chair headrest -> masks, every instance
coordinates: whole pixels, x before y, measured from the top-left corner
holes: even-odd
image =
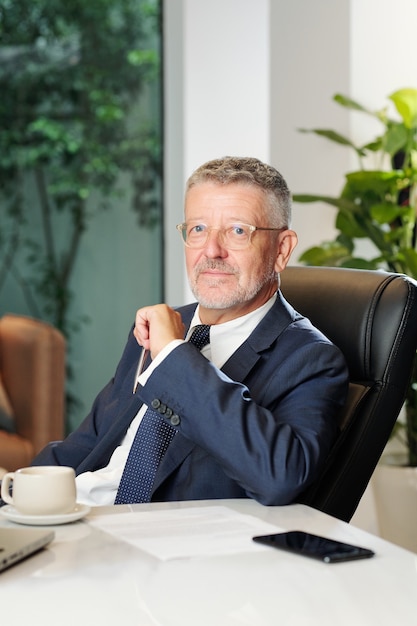
[[[309,319],[318,328],[343,352],[349,368],[351,380],[361,381],[376,380],[384,380],[391,353],[400,340],[404,343],[404,337],[398,336],[401,320],[407,310],[411,314],[417,315],[417,297],[416,282],[404,275],[379,271],[320,267],[289,267],[281,275],[281,292],[294,308]],[[395,370],[390,376],[401,376],[401,372]],[[411,343],[415,346],[415,339],[411,338]]]

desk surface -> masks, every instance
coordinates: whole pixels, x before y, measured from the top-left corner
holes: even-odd
[[[56,539],[48,548],[0,574],[0,595],[2,622],[10,626],[29,624],[33,626],[87,626],[91,625],[110,626],[265,626],[271,625],[370,626],[417,625],[417,555],[400,548],[333,518],[301,505],[282,507],[264,507],[251,500],[214,501],[134,505],[133,511],[171,510],[183,507],[224,506],[244,514],[254,516],[282,529],[299,529],[372,548],[377,556],[367,560],[329,565],[310,559],[267,548],[254,552],[178,559],[163,561],[104,532],[86,521],[55,527]],[[111,513],[129,516],[129,506],[95,508],[86,520]],[[2,526],[13,525],[0,517]]]

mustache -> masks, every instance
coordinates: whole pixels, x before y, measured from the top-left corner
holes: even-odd
[[[222,261],[214,259],[208,259],[195,266],[194,271],[196,275],[206,270],[215,270],[232,274],[236,275],[240,272],[236,268]]]

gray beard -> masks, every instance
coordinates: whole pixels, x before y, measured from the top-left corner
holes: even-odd
[[[221,294],[213,294],[213,298],[206,294],[211,287],[205,287],[205,295],[201,294],[196,280],[193,285],[190,280],[190,288],[195,298],[202,307],[209,309],[227,309],[251,300],[259,293],[264,285],[272,281],[276,282],[278,287],[278,277],[276,271],[272,270],[263,273],[255,283],[251,284],[244,288],[238,285],[233,291]],[[222,269],[222,264],[215,261],[205,265],[203,269],[210,268]],[[212,284],[214,288],[221,283],[221,279],[213,279]],[[227,269],[230,270],[229,266]]]

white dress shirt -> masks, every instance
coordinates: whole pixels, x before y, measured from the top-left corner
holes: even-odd
[[[77,502],[94,506],[113,505],[118,487],[129,452],[136,433],[147,407],[143,405],[131,423],[122,442],[114,451],[107,466],[94,472],[85,472],[76,477],[77,493]],[[219,369],[249,336],[276,301],[276,294],[263,305],[248,314],[224,323],[212,326],[210,330],[210,342],[200,352]],[[199,316],[199,307],[197,307],[185,340],[176,340],[171,342],[162,350],[145,371],[140,374],[135,382],[134,387],[138,381],[144,387],[149,376],[168,354],[178,346],[188,340],[195,326],[201,324]]]

